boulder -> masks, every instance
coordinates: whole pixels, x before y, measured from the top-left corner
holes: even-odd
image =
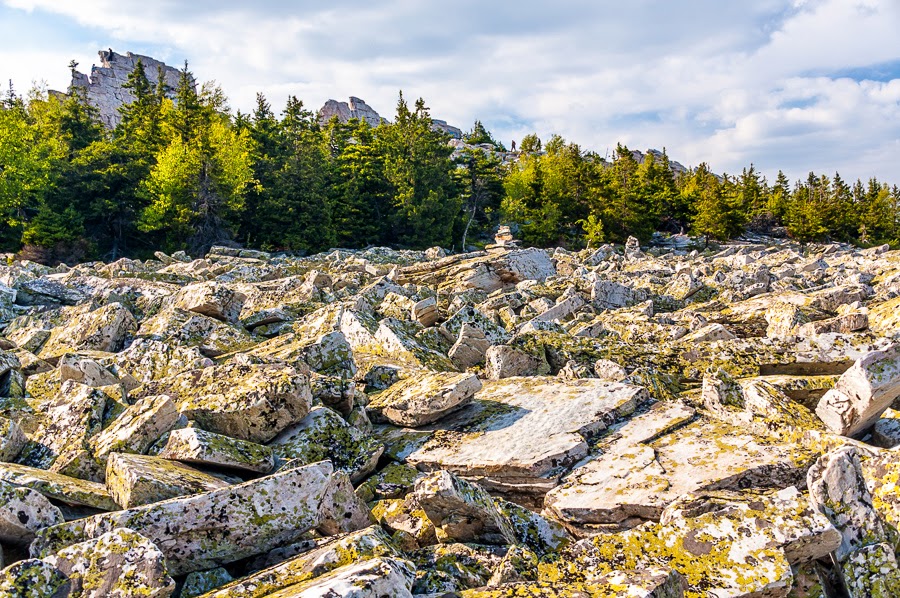
[[[0,481],[16,486],[20,486],[33,489],[52,499],[69,505],[80,506],[107,511],[114,511],[120,508],[112,498],[104,485],[99,483],[79,479],[41,469],[8,463],[0,463]]]
[[[111,303],[92,311],[86,311],[81,308],[62,324],[52,329],[49,337],[40,349],[38,356],[43,359],[54,359],[72,351],[87,350],[114,352],[122,348],[127,335],[134,333],[137,328],[136,320],[130,311],[120,303]]]
[[[183,287],[173,298],[173,303],[175,307],[225,321],[234,323],[238,321],[243,303],[247,296],[224,285],[213,282],[202,282]]]
[[[270,445],[277,457],[290,462],[290,466],[304,465],[326,459],[332,462],[336,469],[346,472],[354,482],[359,482],[373,471],[384,448],[382,444],[370,436],[364,434],[341,418],[338,414],[328,408],[319,406],[312,409],[308,415],[295,425],[287,428],[273,440]]]
[[[436,299],[432,296],[415,303],[411,308],[410,317],[426,328],[432,326],[437,323],[440,318],[440,314],[437,305]]]
[[[498,380],[513,377],[547,375],[550,371],[550,367],[547,362],[546,357],[542,354],[532,354],[508,345],[496,345],[487,349],[485,356],[485,377],[491,380]]]
[[[846,436],[856,436],[868,430],[900,394],[900,345],[892,345],[885,349],[869,353],[857,360],[838,380],[834,388],[824,395],[816,408],[816,413],[832,432]]]
[[[106,483],[112,497],[122,507],[126,509],[187,495],[209,492],[228,487],[229,483],[182,464],[158,457],[118,453],[112,453],[108,459],[106,474]]]
[[[486,381],[471,405],[433,426],[436,434],[406,456],[406,461],[424,471],[444,469],[477,481],[493,493],[511,493],[519,501],[533,501],[552,488],[569,467],[589,454],[588,443],[612,425],[631,414],[638,406],[650,401],[644,388],[592,379],[565,381],[554,378],[509,378],[501,381]]]
[[[127,409],[107,427],[90,440],[93,455],[103,463],[112,452],[143,454],[163,435],[177,426],[180,416],[175,404],[168,395],[152,395],[139,399]]]
[[[9,462],[14,460],[19,454],[26,444],[27,438],[21,428],[15,421],[0,416],[0,462]]]
[[[457,368],[464,370],[479,364],[484,361],[487,350],[491,347],[491,343],[480,329],[469,324],[464,324],[460,330],[459,335],[452,347],[448,352],[448,356]]]
[[[175,593],[175,581],[168,575],[165,557],[159,549],[145,537],[129,529],[117,528],[94,539],[70,546],[45,559],[47,563],[54,567],[68,577],[71,595],[89,598],[130,598],[137,596],[152,598],[167,598]]]
[[[276,473],[267,477],[207,493],[155,503],[121,511],[91,516],[41,530],[31,547],[32,554],[43,558],[55,554],[73,544],[96,538],[126,524],[134,531],[152,540],[164,553],[172,576],[211,568],[264,552],[299,539],[303,534],[319,525],[321,504],[329,485],[332,469],[330,463],[323,462]]]
[[[0,540],[5,544],[21,545],[30,543],[37,531],[43,528],[58,524],[63,522],[63,516],[59,509],[51,504],[43,495],[36,491],[25,487],[17,487],[5,482],[0,482]]]
[[[488,493],[479,486],[459,478],[447,471],[437,471],[418,479],[415,485],[415,499],[435,527],[439,542],[465,542],[487,544],[513,544],[516,539],[510,520],[503,515]]]
[[[27,559],[19,561],[0,571],[0,595],[7,596],[11,598],[68,598],[71,594],[71,584],[67,576],[54,566],[42,560],[36,559]]]
[[[395,558],[383,557],[344,566],[318,578],[268,595],[271,598],[317,598],[325,596],[340,596],[344,598],[381,598],[387,596],[399,598],[412,598],[411,589],[415,574],[415,570],[412,564],[405,560]]]
[[[40,407],[40,423],[34,433],[30,435],[31,443],[21,452],[19,463],[48,470],[59,461],[55,471],[61,471],[75,455],[87,448],[89,439],[101,431],[105,414],[110,397],[101,390],[71,381],[65,381],[57,398]]]
[[[782,444],[726,424],[701,419],[691,422],[692,410],[676,404],[664,405],[634,418],[618,430],[609,443],[605,443],[594,458],[573,470],[558,487],[551,490],[546,497],[545,506],[552,514],[571,524],[619,524],[631,518],[658,520],[664,508],[683,494],[706,490],[751,487],[784,488],[802,482],[806,469],[815,455],[790,443]]]
[[[367,408],[373,421],[412,427],[418,427],[434,422],[468,404],[476,392],[483,386],[475,374],[437,373],[424,373],[419,375],[414,375],[395,384],[371,398]]]
[[[209,594],[206,598],[261,598],[271,592],[294,586],[306,581],[320,577],[339,568],[379,557],[399,557],[400,554],[393,545],[389,537],[376,525],[350,534],[328,539],[309,550],[270,567],[233,582]]]
[[[262,474],[270,473],[275,466],[273,449],[266,446],[213,433],[198,428],[190,427],[172,431],[163,449],[158,456],[162,458],[200,465],[220,467]]]
[[[263,365],[242,365],[231,363],[185,372],[172,377],[146,384],[133,394],[138,397],[165,393],[173,397],[180,412],[206,430],[244,440],[261,443],[268,442],[284,429],[302,419],[308,412],[312,401],[308,378],[292,367]]]

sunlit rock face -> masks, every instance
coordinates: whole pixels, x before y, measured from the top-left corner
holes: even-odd
[[[173,98],[181,75],[180,70],[150,57],[127,52],[123,55],[110,50],[99,50],[100,65],[93,65],[89,75],[73,70],[72,87],[83,88],[90,104],[98,109],[100,121],[108,128],[115,128],[121,118],[119,108],[134,101],[135,97],[129,88],[122,87],[140,60],[148,79],[155,88],[162,79],[166,97]]]
[[[637,241],[585,250],[522,248],[509,227],[482,251],[337,250],[305,258],[218,246],[199,259],[157,252],[154,259],[48,267],[14,260],[4,267],[7,301],[0,315],[0,473],[0,595],[39,585],[50,596],[174,596],[236,597],[461,595],[467,598],[511,596],[824,596],[841,586],[851,597],[900,595],[897,555],[900,394],[900,253],[835,245],[802,247],[768,238],[711,249],[686,237],[647,247]]]

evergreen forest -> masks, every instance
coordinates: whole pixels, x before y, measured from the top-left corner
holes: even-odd
[[[0,105],[0,250],[47,264],[150,256],[159,249],[200,255],[213,244],[232,243],[263,250],[311,253],[334,247],[357,248],[378,245],[406,248],[440,246],[458,251],[489,242],[498,224],[513,224],[525,245],[581,248],[635,237],[646,243],[654,232],[689,233],[711,241],[723,241],[748,231],[784,234],[800,242],[838,241],[864,246],[900,243],[900,188],[875,179],[846,181],[839,175],[810,173],[805,180],[791,181],[781,172],[770,182],[751,165],[736,174],[715,174],[706,163],[675,176],[666,157],[648,154],[640,164],[629,148],[619,145],[611,158],[604,158],[556,135],[545,142],[531,134],[520,141],[517,159],[504,161],[505,149],[479,121],[463,138],[467,143],[496,150],[467,149],[454,155],[446,134],[432,129],[429,111],[421,98],[410,105],[401,93],[391,122],[372,127],[358,120],[321,124],[296,96],[277,109],[260,93],[253,113],[231,112],[226,95],[213,83],[197,88],[186,63],[172,102],[163,86],[152,84],[140,63],[126,83],[136,100],[121,108],[121,122],[112,132],[99,125],[96,112],[77,89],[64,96],[34,90],[22,97],[11,86]]]

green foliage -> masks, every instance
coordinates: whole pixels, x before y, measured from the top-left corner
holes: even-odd
[[[584,231],[588,248],[596,247],[605,240],[602,220],[595,214],[591,214],[585,219],[579,219],[576,223],[580,225]]]
[[[201,254],[212,244],[233,240],[262,249],[315,252],[334,247],[385,245],[418,248],[439,245],[462,250],[489,240],[500,222],[516,223],[526,245],[592,247],[606,241],[621,242],[633,235],[645,243],[655,231],[682,232],[687,229],[708,239],[727,240],[748,230],[782,232],[801,242],[838,241],[869,245],[900,242],[900,189],[875,180],[847,183],[840,177],[813,174],[793,185],[781,171],[771,184],[751,165],[736,176],[713,174],[707,164],[675,176],[666,153],[647,153],[640,162],[628,147],[619,144],[611,161],[555,135],[544,144],[536,134],[525,135],[513,160],[496,157],[505,147],[477,120],[463,139],[470,144],[492,147],[454,153],[444,133],[434,130],[429,111],[421,98],[410,107],[401,93],[393,122],[373,127],[360,121],[322,123],[293,96],[277,116],[266,98],[259,94],[254,112],[232,116],[224,92],[213,82],[198,88],[186,64],[172,100],[162,78],[154,86],[140,61],[125,83],[135,100],[120,109],[121,121],[112,132],[102,127],[82,88],[61,97],[35,89],[24,99],[11,88],[0,102],[0,247],[50,263],[94,258],[147,257],[160,248]]]

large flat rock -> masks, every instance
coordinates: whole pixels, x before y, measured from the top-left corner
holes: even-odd
[[[588,454],[588,440],[602,432],[610,425],[631,414],[641,404],[650,400],[646,390],[640,387],[591,379],[565,381],[556,378],[536,377],[532,378],[509,378],[497,381],[486,381],[470,405],[431,428],[433,435],[426,443],[406,457],[407,462],[424,471],[443,469],[477,480],[489,489],[500,493],[542,495],[574,464]]]
[[[320,462],[217,491],[164,501],[113,513],[107,513],[73,521],[40,530],[31,550],[35,556],[52,555],[73,544],[96,538],[119,527],[126,527],[150,539],[165,554],[172,576],[206,569],[258,554],[297,540],[307,531],[319,526],[321,503],[330,485],[332,466],[327,462]]]
[[[621,430],[622,438],[601,448],[598,456],[572,471],[559,486],[548,493],[545,500],[545,508],[560,519],[573,524],[601,524],[620,523],[632,517],[658,520],[664,508],[680,496],[690,492],[748,487],[782,488],[801,482],[814,455],[799,447],[752,435],[742,429],[717,421],[699,419],[684,426],[648,435],[653,426],[644,417],[636,417]]]

